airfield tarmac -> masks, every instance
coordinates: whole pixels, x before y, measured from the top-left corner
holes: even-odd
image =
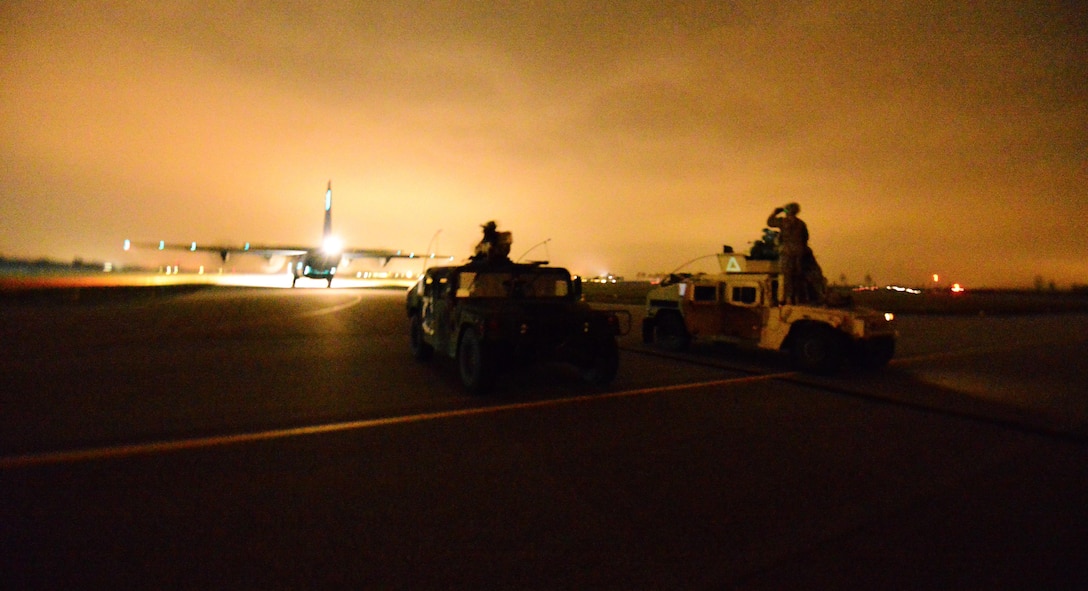
[[[1086,402],[1088,315],[989,317],[901,316],[899,351],[886,370],[815,377],[795,373],[776,355],[708,347],[669,356],[638,343],[637,328],[622,341],[620,374],[608,390],[589,389],[564,367],[530,367],[503,377],[497,397],[466,397],[450,363],[418,364],[408,354],[402,291],[393,289],[276,289],[210,287],[141,299],[18,301],[0,304],[0,447],[2,578],[7,588],[108,587],[717,588],[1076,588],[1088,585],[1088,407]]]

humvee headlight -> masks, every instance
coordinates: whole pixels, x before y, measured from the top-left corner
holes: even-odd
[[[894,320],[894,314],[889,312],[884,314],[884,317],[887,322],[890,322]]]

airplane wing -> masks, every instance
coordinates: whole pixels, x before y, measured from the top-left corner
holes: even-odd
[[[241,248],[237,248],[230,250],[231,253],[250,254],[261,256],[298,256],[303,255],[313,249],[311,248],[296,246],[272,245],[254,245],[247,243]]]
[[[434,253],[419,253],[403,250],[381,249],[347,249],[342,252],[342,256],[346,259],[351,260],[362,258],[370,258],[383,260],[383,264],[394,258],[421,259],[427,258],[437,260],[447,260],[452,261],[454,257],[446,255],[438,255]]]
[[[168,243],[164,241],[152,242],[134,242],[126,239],[123,246],[126,251],[132,248],[143,248],[161,250],[181,250],[193,252],[210,252],[215,253],[225,260],[231,254],[252,254],[260,256],[300,256],[306,254],[309,249],[296,246],[276,246],[254,245],[247,243],[242,246],[230,245],[199,244],[195,242],[185,243]]]
[[[126,251],[132,248],[142,248],[160,250],[177,250],[193,252],[209,252],[217,254],[224,260],[231,254],[248,254],[267,257],[276,256],[301,256],[318,249],[299,246],[281,245],[265,245],[246,243],[242,246],[206,244],[194,242],[187,243],[149,242],[135,242],[126,239],[123,246]],[[341,251],[342,257],[349,260],[364,258],[379,259],[385,264],[394,258],[443,260],[452,261],[455,257],[430,253],[418,253],[410,251],[390,249],[346,249]]]

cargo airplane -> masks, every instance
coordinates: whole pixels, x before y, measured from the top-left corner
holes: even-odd
[[[163,250],[185,250],[193,252],[215,252],[225,262],[231,254],[251,254],[265,257],[280,256],[287,257],[294,287],[300,277],[325,280],[330,288],[334,276],[343,263],[360,258],[381,259],[385,265],[393,258],[423,258],[452,260],[453,257],[385,249],[343,249],[339,240],[332,232],[331,221],[332,193],[330,180],[326,189],[323,240],[319,247],[310,247],[286,245],[253,245],[246,243],[242,246],[198,245],[195,241],[188,244],[172,244],[161,241],[154,243],[134,243],[130,240],[124,240],[124,250],[130,250],[133,246]]]

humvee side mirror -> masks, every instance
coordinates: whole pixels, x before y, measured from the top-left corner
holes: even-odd
[[[580,276],[577,276],[572,279],[572,285],[573,295],[575,299],[580,299],[582,295],[582,280]]]

